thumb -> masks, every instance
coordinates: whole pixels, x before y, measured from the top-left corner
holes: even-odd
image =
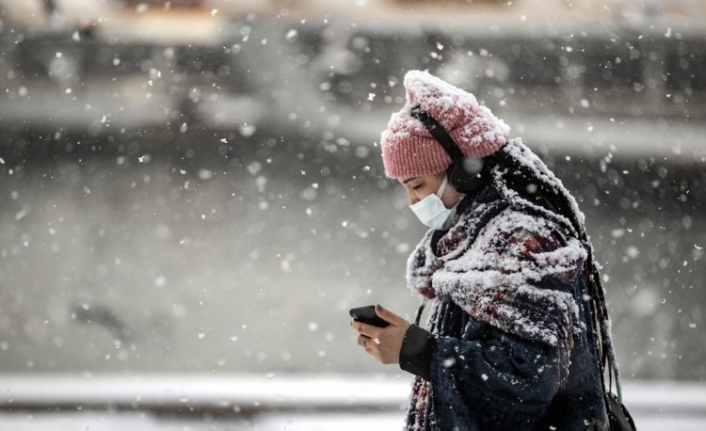
[[[384,320],[396,326],[406,321],[401,317],[377,304],[375,307],[376,314]]]

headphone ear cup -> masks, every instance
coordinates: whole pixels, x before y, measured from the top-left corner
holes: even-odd
[[[469,188],[469,183],[470,177],[463,167],[453,162],[447,170],[447,176],[448,180],[456,190],[462,193],[467,193]]]
[[[459,193],[468,194],[473,192],[486,183],[487,175],[481,173],[473,175],[466,171],[465,167],[462,164],[452,163],[447,170],[447,175],[448,181]]]

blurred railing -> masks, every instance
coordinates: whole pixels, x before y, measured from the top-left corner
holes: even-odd
[[[155,375],[131,376],[109,375],[80,376],[27,374],[23,375],[0,375],[0,425],[14,414],[50,415],[65,412],[79,412],[88,415],[97,413],[142,412],[185,419],[196,417],[225,423],[245,418],[255,424],[273,415],[293,416],[305,413],[312,418],[324,415],[337,416],[345,428],[345,418],[352,420],[371,414],[380,415],[401,423],[410,385],[410,378],[376,378],[357,376],[310,376],[274,375],[263,377],[240,375]],[[670,429],[691,430],[700,425],[706,426],[706,383],[628,381],[625,385],[625,401],[641,429],[654,429],[658,426],[668,425]]]

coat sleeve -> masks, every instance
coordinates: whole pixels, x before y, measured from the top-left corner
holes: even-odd
[[[473,422],[483,429],[523,429],[530,426],[544,413],[568,374],[570,349],[577,326],[577,309],[572,290],[585,258],[585,250],[579,241],[565,238],[551,223],[519,213],[508,211],[489,224],[468,253],[434,276],[435,287],[438,292],[472,317],[469,326],[460,337],[440,335],[435,341],[430,363],[430,378],[437,420],[442,429],[468,423],[468,429],[474,429]]]

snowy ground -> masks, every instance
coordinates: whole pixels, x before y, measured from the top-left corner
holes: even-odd
[[[115,376],[83,377],[52,375],[13,375],[1,377],[2,409],[0,413],[0,429],[18,431],[56,430],[61,431],[85,430],[98,431],[131,430],[139,431],[272,430],[388,430],[401,428],[409,380],[406,376],[381,378],[353,376],[271,376],[267,378],[231,375],[221,376],[191,374],[186,376],[163,375],[136,377]],[[670,382],[642,382],[630,381],[625,383],[625,398],[641,430],[706,430],[706,384]]]

